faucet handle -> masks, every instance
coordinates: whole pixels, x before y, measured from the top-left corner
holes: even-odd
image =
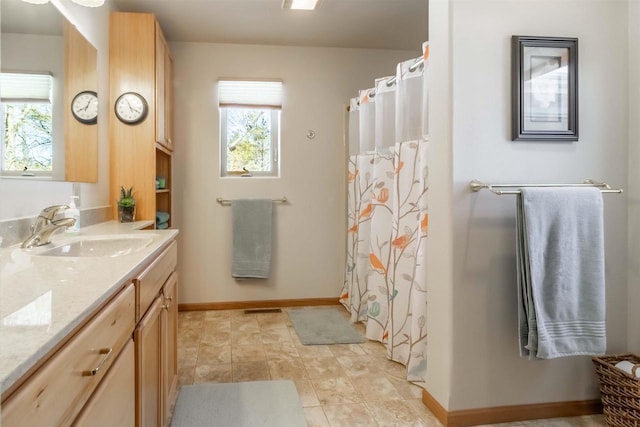
[[[67,205],[55,205],[44,208],[40,213],[39,216],[40,217],[47,219],[51,221],[55,218],[57,212],[63,209],[67,209],[70,207]]]

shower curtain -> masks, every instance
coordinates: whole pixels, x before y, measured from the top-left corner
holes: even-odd
[[[379,341],[386,345],[388,358],[407,366],[407,380],[419,383],[424,381],[427,367],[426,296],[426,243],[428,220],[427,197],[428,189],[427,146],[428,134],[427,111],[428,87],[428,43],[424,43],[422,61],[419,66],[414,59],[397,64],[396,75],[377,79],[373,88],[360,91],[359,97],[351,100],[349,112],[349,158],[347,176],[348,210],[347,255],[344,284],[339,301],[350,311],[352,322],[365,322],[367,338]]]

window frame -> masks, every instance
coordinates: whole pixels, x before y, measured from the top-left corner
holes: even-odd
[[[220,128],[220,136],[219,140],[220,152],[220,177],[245,177],[250,176],[255,177],[278,178],[280,175],[280,168],[279,168],[281,111],[279,108],[269,108],[259,105],[246,105],[242,106],[224,105],[219,106]],[[231,109],[262,110],[270,110],[271,128],[270,132],[271,148],[270,165],[271,171],[261,171],[249,170],[250,175],[246,175],[246,172],[242,170],[238,171],[231,171],[227,170],[228,135],[227,130],[227,111]]]

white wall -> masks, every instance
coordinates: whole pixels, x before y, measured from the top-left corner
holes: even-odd
[[[453,277],[451,282],[430,283],[430,288],[451,287],[451,294],[440,292],[439,297],[430,298],[429,306],[452,306],[452,348],[431,348],[435,361],[451,357],[449,390],[439,382],[429,389],[449,411],[507,405],[595,399],[599,397],[596,379],[590,357],[575,357],[541,361],[529,361],[518,356],[515,254],[515,198],[508,196],[499,197],[487,191],[472,194],[467,186],[473,178],[488,182],[579,182],[584,179],[605,180],[615,187],[627,187],[627,93],[629,88],[627,74],[627,2],[599,0],[432,0],[431,4],[441,2],[449,5],[431,9],[430,22],[445,18],[449,25],[450,43],[442,46],[432,39],[433,51],[449,48],[451,56],[452,89],[449,97],[441,95],[442,106],[452,102],[451,139],[433,140],[432,145],[446,144],[452,149],[453,163],[448,175],[453,178]],[[580,141],[573,143],[511,142],[510,137],[510,35],[566,36],[579,37]],[[606,292],[608,353],[626,351],[627,321],[627,212],[625,195],[605,195]],[[437,182],[431,181],[431,187],[450,184],[445,173]],[[437,371],[441,368],[430,360],[430,371]],[[429,337],[440,335],[435,324]],[[449,15],[434,16],[438,10],[446,10]],[[436,258],[440,255],[431,251],[430,256]],[[436,374],[445,379],[447,374]]]
[[[99,8],[88,8],[76,5],[69,0],[53,0],[53,2],[71,22],[75,22],[79,29],[98,50],[98,62],[99,94],[103,94],[99,109],[99,130],[98,134],[99,148],[99,174],[97,183],[81,185],[82,209],[111,204],[108,199],[109,179],[108,128],[107,124],[108,116],[108,21],[111,8],[109,1],[103,6]],[[67,203],[72,192],[72,184],[64,182],[40,180],[6,179],[0,179],[0,220],[14,218],[35,216],[43,207],[54,204]]]
[[[629,41],[628,49],[629,61],[629,136],[628,140],[629,144],[628,169],[629,175],[627,196],[628,200],[629,242],[627,259],[628,263],[628,299],[629,303],[628,318],[628,350],[636,353],[640,352],[640,312],[633,302],[640,300],[640,263],[638,259],[640,252],[640,166],[640,120],[637,120],[640,116],[640,1],[630,1],[628,21]]]
[[[452,386],[451,380],[453,365],[453,288],[451,284],[453,280],[453,184],[452,167],[453,157],[451,140],[452,136],[452,105],[451,92],[452,76],[449,21],[450,17],[450,7],[449,0],[429,0],[429,82],[439,82],[429,84],[429,235],[427,239],[427,285],[428,289],[427,312],[428,337],[427,356],[427,373],[426,384],[431,395],[447,409]]]
[[[345,236],[345,178],[344,119],[349,98],[356,95],[358,89],[371,87],[374,78],[395,73],[396,62],[420,55],[420,46],[413,52],[192,43],[171,43],[175,73],[175,93],[174,212],[175,226],[180,229],[180,302],[185,303],[337,297],[343,282]],[[281,78],[284,83],[281,138],[281,178],[219,178],[219,124],[215,81],[222,77],[247,78]],[[216,203],[215,198],[278,198],[285,195],[291,203],[274,205],[274,253],[271,278],[267,280],[236,282],[230,276],[231,230],[231,208]],[[314,130],[317,136],[312,141],[306,138],[307,130]]]

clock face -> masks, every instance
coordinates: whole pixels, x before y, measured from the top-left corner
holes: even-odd
[[[148,112],[148,106],[146,100],[139,94],[132,92],[128,92],[119,96],[115,104],[115,113],[119,120],[128,124],[134,124],[142,122],[145,119]]]
[[[71,105],[71,110],[74,117],[80,122],[86,124],[93,124],[97,123],[98,109],[98,102],[97,93],[92,91],[84,91],[77,94],[73,99]]]

